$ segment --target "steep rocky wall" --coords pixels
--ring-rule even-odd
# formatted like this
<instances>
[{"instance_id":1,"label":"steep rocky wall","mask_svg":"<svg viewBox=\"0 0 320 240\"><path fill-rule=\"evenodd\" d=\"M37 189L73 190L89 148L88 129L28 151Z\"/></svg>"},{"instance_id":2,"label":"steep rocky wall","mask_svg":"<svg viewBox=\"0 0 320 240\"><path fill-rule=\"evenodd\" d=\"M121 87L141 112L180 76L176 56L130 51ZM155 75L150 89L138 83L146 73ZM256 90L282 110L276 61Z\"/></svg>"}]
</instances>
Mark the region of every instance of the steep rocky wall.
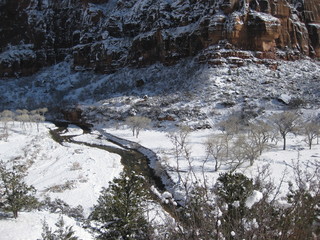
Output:
<instances>
[{"instance_id":1,"label":"steep rocky wall","mask_svg":"<svg viewBox=\"0 0 320 240\"><path fill-rule=\"evenodd\" d=\"M50 65L63 60L68 54L72 53L72 47L79 43L74 35L75 29L80 29L81 23L82 10L80 1L64 0L65 1L24 0L14 1L9 0L0 2L0 16L1 20L0 27L0 48L2 53L0 53L0 76L29 75L44 66Z\"/></svg>"},{"instance_id":2,"label":"steep rocky wall","mask_svg":"<svg viewBox=\"0 0 320 240\"><path fill-rule=\"evenodd\" d=\"M144 66L159 61L165 64L173 64L183 58L197 55L213 46L225 46L231 44L233 49L255 51L259 57L294 59L301 54L313 57L320 57L320 0L165 0L60 0L21 0L17 1L5 0L0 0L0 77L31 74L42 67L62 60L67 56L72 56L74 70L90 69L102 73L113 72L124 66Z\"/></svg>"}]
</instances>

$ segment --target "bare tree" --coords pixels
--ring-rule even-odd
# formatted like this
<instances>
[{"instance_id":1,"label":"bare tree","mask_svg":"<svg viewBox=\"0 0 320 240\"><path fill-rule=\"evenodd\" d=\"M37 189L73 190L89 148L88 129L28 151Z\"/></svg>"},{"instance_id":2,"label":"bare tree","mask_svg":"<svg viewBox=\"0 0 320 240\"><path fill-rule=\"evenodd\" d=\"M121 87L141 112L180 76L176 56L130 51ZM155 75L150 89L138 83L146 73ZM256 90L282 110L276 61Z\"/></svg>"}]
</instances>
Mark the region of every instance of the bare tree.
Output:
<instances>
[{"instance_id":1,"label":"bare tree","mask_svg":"<svg viewBox=\"0 0 320 240\"><path fill-rule=\"evenodd\" d=\"M228 158L227 163L230 167L230 172L234 172L237 168L244 164L246 161L250 161L250 165L253 165L255 158L256 160L259 156L259 150L256 145L255 142L251 141L248 137L242 134L237 137L237 138L234 142L230 151L231 153L229 157Z\"/></svg>"},{"instance_id":2,"label":"bare tree","mask_svg":"<svg viewBox=\"0 0 320 240\"><path fill-rule=\"evenodd\" d=\"M5 110L3 111L2 111L0 115L1 115L1 118L8 118L12 120L14 117L14 112L13 112L9 110Z\"/></svg>"},{"instance_id":3,"label":"bare tree","mask_svg":"<svg viewBox=\"0 0 320 240\"><path fill-rule=\"evenodd\" d=\"M227 156L226 149L227 148L226 143L225 136L221 135L212 135L205 141L205 145L207 154L207 158L212 159L214 160L215 166L214 170L217 172L221 165L221 161Z\"/></svg>"},{"instance_id":4,"label":"bare tree","mask_svg":"<svg viewBox=\"0 0 320 240\"><path fill-rule=\"evenodd\" d=\"M261 149L260 150L258 143L257 145L256 139L248 137L249 136L244 135L240 135L238 138L238 139L235 144L236 144L240 145L238 146L241 150L243 152L241 153L243 158L250 161L250 166L252 166L254 162L260 155Z\"/></svg>"},{"instance_id":5,"label":"bare tree","mask_svg":"<svg viewBox=\"0 0 320 240\"><path fill-rule=\"evenodd\" d=\"M37 109L37 111L40 115L44 116L46 112L47 113L48 112L48 108L44 107L45 108L41 108Z\"/></svg>"},{"instance_id":6,"label":"bare tree","mask_svg":"<svg viewBox=\"0 0 320 240\"><path fill-rule=\"evenodd\" d=\"M284 112L275 114L271 116L271 120L274 124L275 126L278 130L280 134L283 139L283 150L286 150L286 137L288 133L292 132L292 133L297 131L298 126L299 122L299 116L296 112L286 111Z\"/></svg>"},{"instance_id":7,"label":"bare tree","mask_svg":"<svg viewBox=\"0 0 320 240\"><path fill-rule=\"evenodd\" d=\"M302 129L303 133L306 137L305 141L306 141L310 149L312 148L313 140L317 139L320 133L320 124L314 120L307 120L303 125Z\"/></svg>"},{"instance_id":8,"label":"bare tree","mask_svg":"<svg viewBox=\"0 0 320 240\"><path fill-rule=\"evenodd\" d=\"M231 114L226 120L222 121L219 123L219 127L221 127L223 131L227 132L228 133L233 135L238 133L240 131L241 125L241 120L239 116L235 114Z\"/></svg>"},{"instance_id":9,"label":"bare tree","mask_svg":"<svg viewBox=\"0 0 320 240\"><path fill-rule=\"evenodd\" d=\"M28 113L30 112L28 110L24 109L17 109L16 111L17 115L29 114Z\"/></svg>"},{"instance_id":10,"label":"bare tree","mask_svg":"<svg viewBox=\"0 0 320 240\"><path fill-rule=\"evenodd\" d=\"M25 131L26 128L26 123L29 122L30 122L30 115L26 113L16 116L16 120L20 122L21 126Z\"/></svg>"},{"instance_id":11,"label":"bare tree","mask_svg":"<svg viewBox=\"0 0 320 240\"><path fill-rule=\"evenodd\" d=\"M240 132L240 117L234 114L230 116L229 117L229 118L219 123L219 125L218 125L221 129L224 135L226 150L226 155L228 158L230 147L229 149L230 142L234 137L234 136Z\"/></svg>"},{"instance_id":12,"label":"bare tree","mask_svg":"<svg viewBox=\"0 0 320 240\"><path fill-rule=\"evenodd\" d=\"M4 111L0 113L0 120L3 124L3 136L2 136L5 140L6 142L7 140L9 135L8 130L9 127L8 124L10 121L13 121L14 115L14 113L12 111L8 110L4 110Z\"/></svg>"},{"instance_id":13,"label":"bare tree","mask_svg":"<svg viewBox=\"0 0 320 240\"><path fill-rule=\"evenodd\" d=\"M45 121L45 117L42 115L38 113L35 113L29 116L30 120L31 121L36 123L37 127L37 131L39 132L39 123Z\"/></svg>"},{"instance_id":14,"label":"bare tree","mask_svg":"<svg viewBox=\"0 0 320 240\"><path fill-rule=\"evenodd\" d=\"M180 131L169 133L168 136L174 147L173 148L172 155L173 153L176 163L176 170L179 179L178 182L183 182L181 175L180 161L183 159L185 160L189 158L190 158L190 153L191 155L190 149L187 143L187 140L191 130L188 126L183 126L178 130Z\"/></svg>"},{"instance_id":15,"label":"bare tree","mask_svg":"<svg viewBox=\"0 0 320 240\"><path fill-rule=\"evenodd\" d=\"M250 123L248 129L248 138L255 144L259 151L260 155L261 155L263 151L267 146L268 141L272 138L272 129L270 125L260 120L259 120L254 123Z\"/></svg>"},{"instance_id":16,"label":"bare tree","mask_svg":"<svg viewBox=\"0 0 320 240\"><path fill-rule=\"evenodd\" d=\"M141 129L145 129L149 127L151 122L151 120L149 118L141 116L131 116L126 119L126 125L128 125L132 130L133 136L136 136L138 139L139 132L140 134Z\"/></svg>"}]
</instances>

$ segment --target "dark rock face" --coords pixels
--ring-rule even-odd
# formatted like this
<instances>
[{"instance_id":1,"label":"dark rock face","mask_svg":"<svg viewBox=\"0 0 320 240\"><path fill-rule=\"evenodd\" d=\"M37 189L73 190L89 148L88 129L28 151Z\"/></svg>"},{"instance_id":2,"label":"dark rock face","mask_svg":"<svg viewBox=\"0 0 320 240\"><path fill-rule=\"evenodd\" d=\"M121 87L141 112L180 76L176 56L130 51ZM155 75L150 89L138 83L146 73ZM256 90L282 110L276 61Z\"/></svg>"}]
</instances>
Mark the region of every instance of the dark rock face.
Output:
<instances>
[{"instance_id":1,"label":"dark rock face","mask_svg":"<svg viewBox=\"0 0 320 240\"><path fill-rule=\"evenodd\" d=\"M52 1L32 0L8 1L0 1L0 16L1 20L0 31L0 48L2 52L0 55L0 77L19 75L28 75L33 73L44 66L51 65L58 61L64 60L67 54L70 54L72 47L78 43L74 37L74 33L75 29L80 29L82 12L81 3L74 1Z\"/></svg>"},{"instance_id":2,"label":"dark rock face","mask_svg":"<svg viewBox=\"0 0 320 240\"><path fill-rule=\"evenodd\" d=\"M248 50L255 51L259 57L294 59L302 55L320 58L320 0L225 0L221 1L213 0L129 0L64 0L60 1L50 0L22 0L18 1L0 0L0 77L11 77L17 75L30 75L42 67L62 60L67 56L72 56L74 70L90 69L100 73L111 73L124 66L144 66L159 61L170 65L185 57L199 55L201 60L210 61L208 58L211 46L215 48L213 55L217 53L217 47L233 46L226 49ZM205 53L206 57L200 56Z\"/></svg>"}]
</instances>

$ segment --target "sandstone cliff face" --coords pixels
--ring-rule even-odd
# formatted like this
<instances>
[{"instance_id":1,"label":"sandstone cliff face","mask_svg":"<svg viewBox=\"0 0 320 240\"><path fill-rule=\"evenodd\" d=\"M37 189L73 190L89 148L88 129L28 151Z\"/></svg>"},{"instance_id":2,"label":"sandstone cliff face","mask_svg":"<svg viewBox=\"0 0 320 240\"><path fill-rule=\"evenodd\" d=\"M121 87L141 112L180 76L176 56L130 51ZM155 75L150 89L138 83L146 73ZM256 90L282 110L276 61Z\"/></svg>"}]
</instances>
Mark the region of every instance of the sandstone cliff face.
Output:
<instances>
[{"instance_id":1,"label":"sandstone cliff face","mask_svg":"<svg viewBox=\"0 0 320 240\"><path fill-rule=\"evenodd\" d=\"M260 57L294 59L301 54L313 57L320 57L320 0L136 0L26 0L16 1L6 0L0 0L0 77L31 74L44 66L50 65L71 55L74 70L90 69L100 73L113 72L124 66L144 66L159 61L165 64L173 64L182 58L199 55L199 59L203 61L211 61L215 54L222 51L222 47L237 53L247 50L253 51L256 57ZM234 56L240 57L244 54L229 53ZM208 54L213 47L214 53Z\"/></svg>"}]
</instances>

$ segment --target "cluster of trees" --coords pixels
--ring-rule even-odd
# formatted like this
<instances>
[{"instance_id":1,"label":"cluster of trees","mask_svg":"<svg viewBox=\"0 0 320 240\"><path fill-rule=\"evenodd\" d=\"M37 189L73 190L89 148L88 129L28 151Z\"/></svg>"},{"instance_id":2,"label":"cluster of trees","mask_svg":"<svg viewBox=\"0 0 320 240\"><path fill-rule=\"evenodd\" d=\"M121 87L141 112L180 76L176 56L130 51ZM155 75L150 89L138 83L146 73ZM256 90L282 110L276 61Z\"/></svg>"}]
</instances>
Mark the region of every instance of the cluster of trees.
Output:
<instances>
[{"instance_id":1,"label":"cluster of trees","mask_svg":"<svg viewBox=\"0 0 320 240\"><path fill-rule=\"evenodd\" d=\"M133 172L125 172L108 184L109 188L104 188L89 218L91 229L96 233L97 239L158 239L162 240L181 239L228 239L278 239L282 240L317 239L320 235L320 162L309 163L313 171L303 172L298 165L294 167L295 179L289 185L288 194L281 200L279 195L283 182L275 184L269 179L269 168L260 169L256 179L250 179L244 175L235 171L240 165L247 161L252 165L254 161L269 145L271 141L276 141L279 135L283 141L283 149L286 149L286 138L288 133L303 133L310 148L315 140L319 137L319 123L316 118L302 122L295 112L284 112L272 115L268 121L257 121L248 123L244 126L240 123L239 118L232 116L218 126L223 130L221 134L210 137L206 141L207 156L204 163L213 159L215 171L219 169L222 163L231 167L228 172L220 174L214 186L208 186L205 181L202 185L193 169L193 161L187 139L191 130L187 127L183 127L180 132L168 134L174 146L172 154L177 163L176 170L178 177L178 182L184 189L184 197L178 206L173 205L168 208L170 215L164 224L157 226L148 218L147 204L151 199L150 194L144 183L145 179ZM35 191L33 187L26 184L24 180L27 168L16 159L8 163L0 162L0 209L4 211L11 211L14 217L18 217L18 212L36 206L37 202L34 196ZM42 239L77 239L72 228L66 227L62 218L56 224L57 228L54 232L44 221ZM132 128L133 134L138 137L139 131L149 124L150 120L139 117L129 117L126 123ZM181 160L187 161L189 168L182 177L180 164Z\"/></svg>"},{"instance_id":2,"label":"cluster of trees","mask_svg":"<svg viewBox=\"0 0 320 240\"><path fill-rule=\"evenodd\" d=\"M0 114L0 123L1 121L3 126L2 129L3 129L2 133L0 137L6 140L8 137L9 124L10 122L14 123L15 121L20 122L22 128L25 128L27 123L35 123L37 124L37 128L39 131L38 126L39 128L39 123L45 121L45 113L49 110L46 108L41 108L30 111L29 111L25 109L18 109L14 111L7 110L3 110Z\"/></svg>"},{"instance_id":3,"label":"cluster of trees","mask_svg":"<svg viewBox=\"0 0 320 240\"><path fill-rule=\"evenodd\" d=\"M269 181L264 180L266 172L254 179L250 179L240 173L221 173L214 187L210 188L205 188L202 186L197 186L187 195L187 199L184 206L177 210L179 222L172 228L168 230L170 236L164 239L267 239L295 240L308 239L317 239L320 235L320 223L319 219L320 195L319 176L312 178L305 177L300 174L300 180L291 185L289 192L285 198L287 204L282 204L278 199L279 188L274 185Z\"/></svg>"},{"instance_id":4,"label":"cluster of trees","mask_svg":"<svg viewBox=\"0 0 320 240\"><path fill-rule=\"evenodd\" d=\"M240 117L235 115L220 123L219 126L222 130L221 134L210 136L205 143L207 155L206 161L210 160L215 162L215 171L218 170L222 163L230 166L230 170L234 172L242 163L249 162L251 166L257 158L261 155L264 150L271 146L271 143L277 143L280 138L283 140L283 150L286 150L287 144L287 135L290 133L297 134L305 136L305 140L310 150L316 139L318 141L320 134L320 119L315 117L302 121L299 115L296 112L288 111L274 114L264 121L259 120L243 123L243 121Z\"/></svg>"},{"instance_id":5,"label":"cluster of trees","mask_svg":"<svg viewBox=\"0 0 320 240\"><path fill-rule=\"evenodd\" d=\"M183 203L178 206L171 206L170 217L161 225L156 226L148 219L145 206L150 198L143 187L143 178L132 173L122 175L110 184L109 188L103 190L90 218L93 223L92 227L98 234L96 239L156 239L165 240L178 239L193 240L226 239L230 240L237 239L277 239L286 240L317 239L320 235L320 187L319 164L315 175L311 176L296 169L296 182L290 184L288 193L285 197L286 204L281 204L279 200L279 186L275 186L271 181L266 181L268 174L267 168L262 169L256 179L251 179L240 173L221 173L214 187L206 187L194 184L192 190L188 192Z\"/></svg>"},{"instance_id":6,"label":"cluster of trees","mask_svg":"<svg viewBox=\"0 0 320 240\"><path fill-rule=\"evenodd\" d=\"M296 165L295 170L295 177L293 182L289 184L288 193L285 197L285 204L281 204L279 193L280 186L276 186L268 179L270 170L266 167L260 170L256 179L250 179L241 173L231 172L221 173L215 185L211 187L195 184L186 193L184 201L177 206L173 204L168 208L170 215L163 224L158 225L149 219L147 206L153 197L145 186L145 179L134 172L124 172L110 184L108 188L104 188L92 213L89 218L91 228L96 234L97 239L157 239L161 240L182 239L188 240L205 239L279 239L284 240L317 239L320 235L320 163L316 162L312 167L313 171L304 172ZM1 161L0 175L1 179L1 210L11 211L16 218L19 211L36 206L37 201L34 197L34 188L25 184L23 178L26 172L25 166L14 160L9 167ZM66 226L61 216L56 225L56 230L52 230L44 220L42 240L73 240L78 239L71 227Z\"/></svg>"},{"instance_id":7,"label":"cluster of trees","mask_svg":"<svg viewBox=\"0 0 320 240\"><path fill-rule=\"evenodd\" d=\"M299 114L294 111L285 111L280 113L276 113L272 115L267 119L263 120L244 121L241 115L234 114L227 119L219 123L217 127L221 129L221 134L216 134L209 137L204 144L206 148L207 155L205 161L206 162L210 161L214 162L214 170L218 171L222 164L228 165L231 171L235 171L240 166L248 161L251 166L257 158L268 148L274 143L275 145L281 138L283 142L283 150L287 149L287 135L291 133L305 136L305 140L310 150L316 140L319 144L320 128L320 119L315 116L305 120L302 120ZM174 146L173 155L176 160L178 171L179 173L179 160L183 159L188 161L191 166L190 149L187 145L187 137L192 130L185 126L176 133L168 134ZM133 136L138 137L141 130L150 127L151 120L145 117L139 116L131 116L126 119L126 125L132 129Z\"/></svg>"},{"instance_id":8,"label":"cluster of trees","mask_svg":"<svg viewBox=\"0 0 320 240\"><path fill-rule=\"evenodd\" d=\"M151 121L149 118L141 116L131 116L127 118L125 122L127 126L129 126L131 129L134 137L135 135L136 137L137 139L139 135L139 134L142 129L145 129L149 127L151 122Z\"/></svg>"},{"instance_id":9,"label":"cluster of trees","mask_svg":"<svg viewBox=\"0 0 320 240\"><path fill-rule=\"evenodd\" d=\"M204 175L203 182L195 172L191 155L191 149L188 145L188 139L191 129L185 126L180 131L168 134L169 138L174 145L170 157L175 158L176 165L172 170L176 172L178 179L177 184L183 192L183 199L180 199L178 206L170 206L170 216L162 226L154 226L146 216L146 212L139 208L148 201L147 195L139 196L140 201L136 202L136 198L128 199L130 190L140 192L142 188L133 188L128 186L128 181L131 177L123 175L121 180L116 180L108 189L104 189L98 203L91 217L96 222L95 229L99 234L98 239L163 239L167 240L176 239L225 239L229 240L238 239L276 239L285 240L316 239L320 237L320 162L309 163L310 167L306 172L302 171L300 166L294 166L295 177L288 187L286 196L280 196L280 189L284 188L283 180L275 185L270 179L270 170L266 167L259 169L259 173L256 179L251 179L236 171L243 163L247 162L251 165L272 142L283 140L283 149L286 149L286 138L289 133L303 134L310 149L319 135L319 123L317 118L302 121L297 113L289 111L275 114L265 121L258 120L244 124L240 118L233 116L220 123L219 127L223 130L221 134L210 137L206 141L207 156L203 164L211 160L215 161L215 171L219 170L221 164L229 165L229 171L220 175L214 186L209 186ZM182 161L187 164L188 168L180 166ZM128 219L127 214L135 218Z\"/></svg>"}]
</instances>

